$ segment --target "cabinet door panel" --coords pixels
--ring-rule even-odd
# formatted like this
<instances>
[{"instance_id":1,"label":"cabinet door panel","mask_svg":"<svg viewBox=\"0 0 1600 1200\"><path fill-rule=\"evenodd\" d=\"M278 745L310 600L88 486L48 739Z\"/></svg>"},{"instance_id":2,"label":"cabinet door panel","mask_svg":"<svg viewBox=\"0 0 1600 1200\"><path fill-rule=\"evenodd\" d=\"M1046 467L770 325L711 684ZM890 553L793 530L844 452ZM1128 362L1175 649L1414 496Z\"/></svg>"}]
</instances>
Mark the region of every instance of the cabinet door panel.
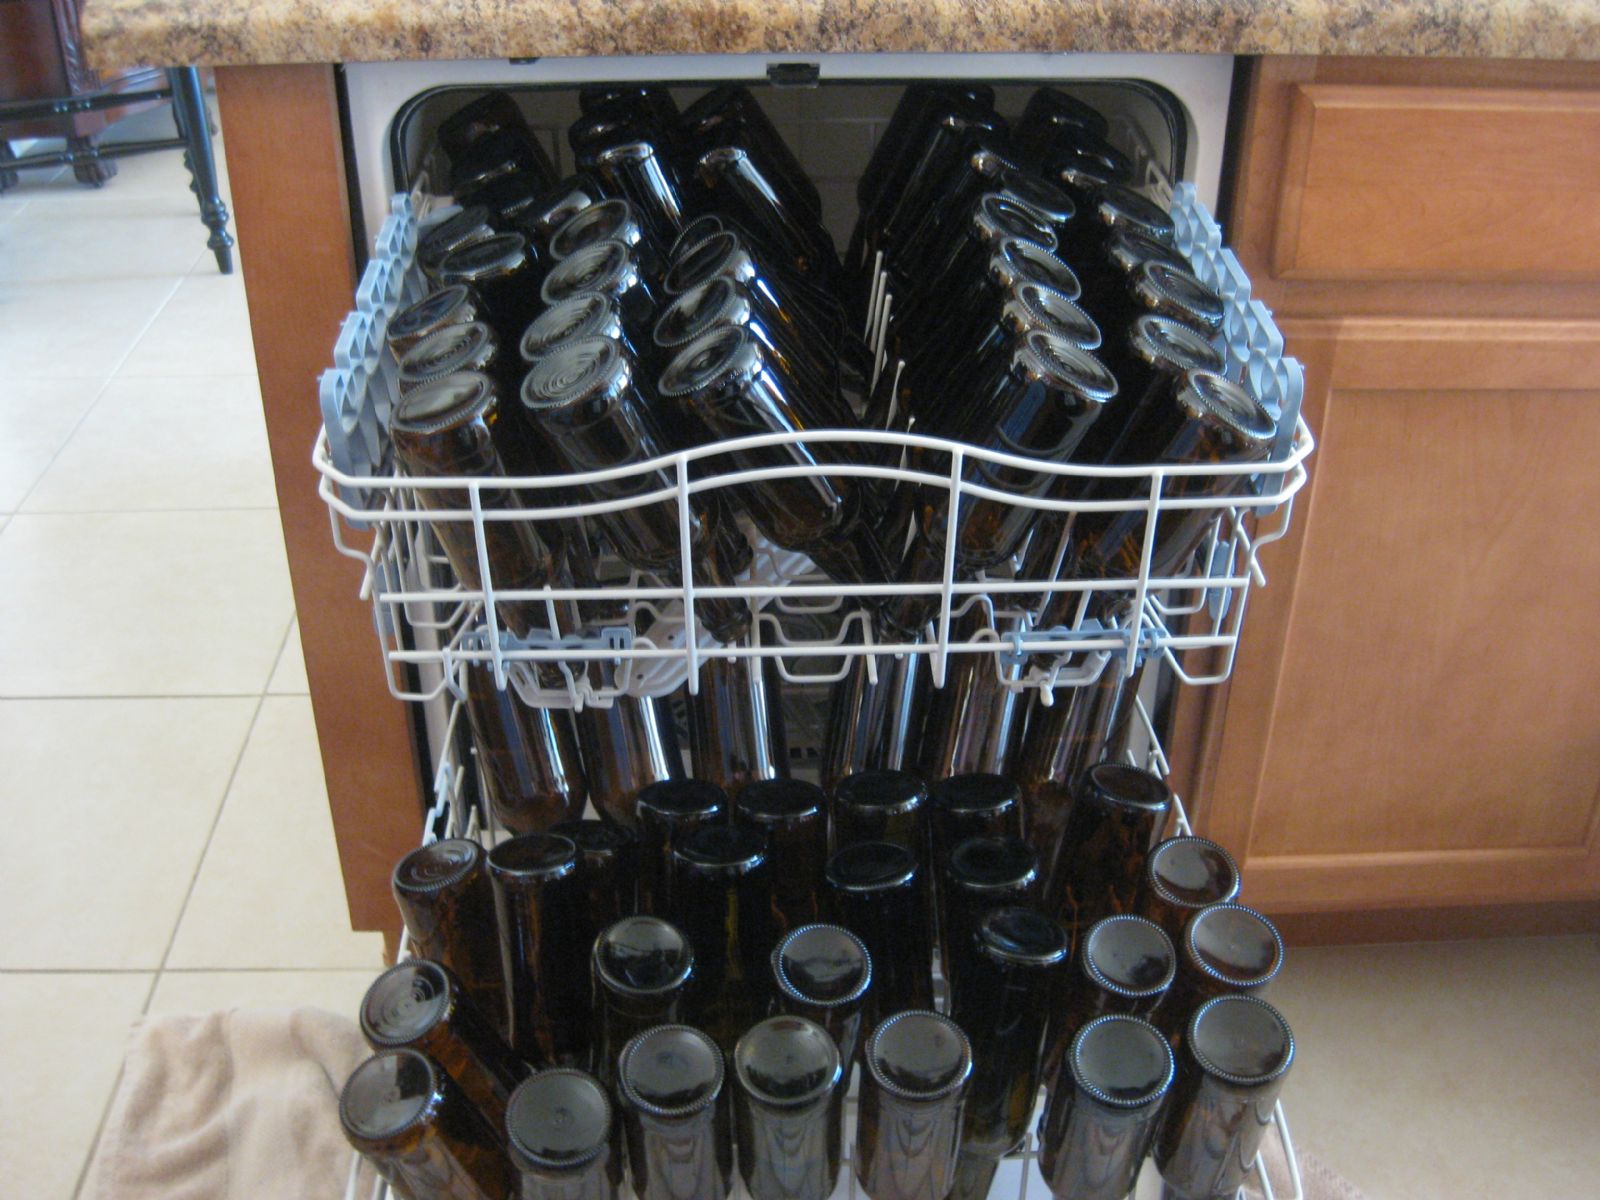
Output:
<instances>
[{"instance_id":1,"label":"cabinet door panel","mask_svg":"<svg viewBox=\"0 0 1600 1200\"><path fill-rule=\"evenodd\" d=\"M1253 900L1283 910L1600 895L1596 834L1600 780L1600 726L1593 697L1600 674L1600 640L1591 633L1600 608L1600 468L1600 390L1573 390L1573 383L1600 379L1600 325L1577 323L1288 322L1290 344L1309 364L1309 413L1319 434L1310 501L1299 513L1297 534L1266 564L1273 584L1254 598L1226 714L1206 825L1243 854Z\"/></svg>"},{"instance_id":2,"label":"cabinet door panel","mask_svg":"<svg viewBox=\"0 0 1600 1200\"><path fill-rule=\"evenodd\" d=\"M1431 278L1544 280L1600 278L1600 209L1592 200L1600 181L1600 93L1585 90L1539 91L1521 89L1383 87L1313 84L1294 87L1273 266L1282 278Z\"/></svg>"}]
</instances>

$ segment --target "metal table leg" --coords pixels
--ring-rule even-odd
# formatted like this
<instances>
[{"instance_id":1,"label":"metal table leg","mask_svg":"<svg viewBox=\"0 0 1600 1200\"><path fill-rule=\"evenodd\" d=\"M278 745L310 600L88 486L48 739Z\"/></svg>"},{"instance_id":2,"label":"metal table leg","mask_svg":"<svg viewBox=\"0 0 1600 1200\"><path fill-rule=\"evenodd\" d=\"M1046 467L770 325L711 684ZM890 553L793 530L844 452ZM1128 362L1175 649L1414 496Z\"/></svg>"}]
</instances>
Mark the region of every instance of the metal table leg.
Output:
<instances>
[{"instance_id":1,"label":"metal table leg","mask_svg":"<svg viewBox=\"0 0 1600 1200\"><path fill-rule=\"evenodd\" d=\"M202 220L210 231L208 245L215 255L220 271L225 275L233 272L232 246L233 239L227 230L228 212L219 192L207 110L198 71L195 67L169 69L167 73L171 85L175 120L186 145L185 160L192 178L192 187L198 199Z\"/></svg>"}]
</instances>

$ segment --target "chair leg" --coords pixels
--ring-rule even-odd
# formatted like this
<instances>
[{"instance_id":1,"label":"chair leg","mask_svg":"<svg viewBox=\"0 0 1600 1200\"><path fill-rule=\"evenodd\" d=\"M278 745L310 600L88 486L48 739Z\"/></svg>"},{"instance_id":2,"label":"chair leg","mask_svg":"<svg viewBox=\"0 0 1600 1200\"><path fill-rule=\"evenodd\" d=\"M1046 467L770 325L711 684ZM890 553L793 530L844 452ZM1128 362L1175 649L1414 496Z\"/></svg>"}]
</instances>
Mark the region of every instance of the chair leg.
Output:
<instances>
[{"instance_id":1,"label":"chair leg","mask_svg":"<svg viewBox=\"0 0 1600 1200\"><path fill-rule=\"evenodd\" d=\"M172 89L176 123L187 144L185 160L192 178L192 187L198 199L202 219L210 232L208 245L215 255L220 272L227 275L233 271L232 251L233 239L227 231L228 211L220 197L210 132L209 117L197 68L170 68L168 76Z\"/></svg>"},{"instance_id":2,"label":"chair leg","mask_svg":"<svg viewBox=\"0 0 1600 1200\"><path fill-rule=\"evenodd\" d=\"M96 188L102 187L117 174L118 166L114 159L103 159L98 157L99 152L94 136L73 136L66 139L68 151L88 156L83 160L73 162L74 178L80 183Z\"/></svg>"}]
</instances>

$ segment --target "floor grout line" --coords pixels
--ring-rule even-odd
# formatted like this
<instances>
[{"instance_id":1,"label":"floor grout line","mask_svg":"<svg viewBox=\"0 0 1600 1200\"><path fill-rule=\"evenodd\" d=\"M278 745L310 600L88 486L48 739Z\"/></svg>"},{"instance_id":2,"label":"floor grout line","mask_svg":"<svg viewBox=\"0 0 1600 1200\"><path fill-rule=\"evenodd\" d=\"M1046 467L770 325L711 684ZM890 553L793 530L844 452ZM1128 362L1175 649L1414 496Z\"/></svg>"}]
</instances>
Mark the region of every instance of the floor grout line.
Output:
<instances>
[{"instance_id":1,"label":"floor grout line","mask_svg":"<svg viewBox=\"0 0 1600 1200\"><path fill-rule=\"evenodd\" d=\"M268 505L208 506L204 507L156 507L93 509L39 509L14 512L11 516L42 517L74 517L97 516L187 514L267 512L277 514L280 510L279 505Z\"/></svg>"},{"instance_id":2,"label":"floor grout line","mask_svg":"<svg viewBox=\"0 0 1600 1200\"><path fill-rule=\"evenodd\" d=\"M258 725L278 663L294 627L295 614L293 610L281 636L278 650L256 697L256 704L223 791L222 797L207 833L182 903L175 919L149 994L140 1014L147 1015L155 989L165 971L185 916L192 902L199 878L239 773L245 755Z\"/></svg>"},{"instance_id":3,"label":"floor grout line","mask_svg":"<svg viewBox=\"0 0 1600 1200\"><path fill-rule=\"evenodd\" d=\"M44 477L54 466L67 446L96 408L119 371L171 301L185 277L179 276L173 283L170 289L111 368L104 377L92 400L64 438L59 443L49 460L34 478L25 492L18 499L15 510L19 512L26 508L27 501Z\"/></svg>"}]
</instances>

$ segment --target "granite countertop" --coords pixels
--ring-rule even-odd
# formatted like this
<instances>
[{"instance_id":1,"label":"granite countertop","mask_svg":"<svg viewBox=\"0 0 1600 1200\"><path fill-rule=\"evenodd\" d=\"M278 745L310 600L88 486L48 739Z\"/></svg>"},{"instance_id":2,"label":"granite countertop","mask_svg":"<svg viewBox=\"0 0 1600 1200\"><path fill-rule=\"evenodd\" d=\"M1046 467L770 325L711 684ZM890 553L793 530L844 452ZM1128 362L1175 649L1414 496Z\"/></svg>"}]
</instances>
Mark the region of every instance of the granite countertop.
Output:
<instances>
[{"instance_id":1,"label":"granite countertop","mask_svg":"<svg viewBox=\"0 0 1600 1200\"><path fill-rule=\"evenodd\" d=\"M85 0L81 20L90 60L102 69L131 65L226 64L649 54L988 51L1035 52L1082 51L1401 55L1600 60L1600 0Z\"/></svg>"}]
</instances>

